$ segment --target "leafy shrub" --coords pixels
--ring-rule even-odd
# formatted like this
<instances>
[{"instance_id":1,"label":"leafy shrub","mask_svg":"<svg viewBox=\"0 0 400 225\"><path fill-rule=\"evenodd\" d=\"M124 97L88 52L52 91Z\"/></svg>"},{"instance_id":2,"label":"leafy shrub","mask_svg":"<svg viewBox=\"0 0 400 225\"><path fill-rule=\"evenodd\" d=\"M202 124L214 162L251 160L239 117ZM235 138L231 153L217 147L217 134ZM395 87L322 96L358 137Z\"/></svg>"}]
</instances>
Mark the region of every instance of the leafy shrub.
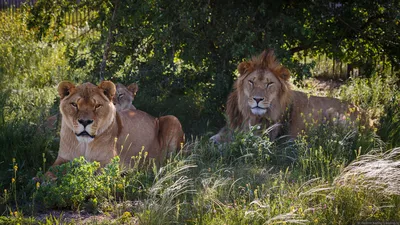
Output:
<instances>
[{"instance_id":1,"label":"leafy shrub","mask_svg":"<svg viewBox=\"0 0 400 225\"><path fill-rule=\"evenodd\" d=\"M58 178L55 182L47 181L40 187L36 197L38 202L42 202L46 208L60 208L85 209L96 212L99 208L99 204L108 199L111 200L115 198L122 193L125 187L126 179L120 176L119 163L119 158L117 157L113 159L111 163L100 169L100 164L96 162L91 163L86 161L82 156L69 163L62 164L54 169L55 174Z\"/></svg>"},{"instance_id":2,"label":"leafy shrub","mask_svg":"<svg viewBox=\"0 0 400 225\"><path fill-rule=\"evenodd\" d=\"M388 148L392 148L395 147L400 146L400 100L399 96L393 96L391 100L387 102L384 108L384 112L386 112L380 119L380 128L378 131L379 136L388 144Z\"/></svg>"},{"instance_id":3,"label":"leafy shrub","mask_svg":"<svg viewBox=\"0 0 400 225\"><path fill-rule=\"evenodd\" d=\"M56 85L63 80L82 80L86 78L85 71L79 70L71 70L65 57L66 50L66 44L61 42L49 44L45 42L36 41L34 37L34 31L28 30L25 25L26 13L13 13L9 11L0 11L0 79L1 113L3 121L24 120L35 122L49 115L47 111L53 105L56 94Z\"/></svg>"},{"instance_id":4,"label":"leafy shrub","mask_svg":"<svg viewBox=\"0 0 400 225\"><path fill-rule=\"evenodd\" d=\"M400 92L398 86L399 78L395 76L387 76L383 77L376 74L368 79L355 78L348 84L341 87L340 96L344 99L359 105L363 109L368 112L368 116L373 120L378 129L377 134L381 137L383 141L389 144L388 148L397 147L400 143L397 137L400 132L399 120L400 116L399 107Z\"/></svg>"},{"instance_id":5,"label":"leafy shrub","mask_svg":"<svg viewBox=\"0 0 400 225\"><path fill-rule=\"evenodd\" d=\"M390 103L393 99L400 94L397 87L398 78L394 77L388 77L384 78L376 74L368 79L355 78L351 80L349 84L341 87L339 92L341 99L343 99L353 103L365 110L367 110L372 118L379 118L385 114L385 106Z\"/></svg>"},{"instance_id":6,"label":"leafy shrub","mask_svg":"<svg viewBox=\"0 0 400 225\"><path fill-rule=\"evenodd\" d=\"M25 121L16 121L5 123L0 123L0 148L4 150L0 152L0 170L4 171L0 177L0 187L2 190L10 188L9 187L10 182L14 176L13 171L13 163L18 163L18 168L16 182L17 190L27 195L20 195L21 200L28 200L29 194L33 192L27 184L27 181L31 180L39 170L44 170L52 163L56 156L56 152L53 150L58 148L58 144L53 135L52 134L39 132L37 126L24 120ZM12 198L11 202L15 202ZM4 202L8 204L9 202Z\"/></svg>"}]
</instances>

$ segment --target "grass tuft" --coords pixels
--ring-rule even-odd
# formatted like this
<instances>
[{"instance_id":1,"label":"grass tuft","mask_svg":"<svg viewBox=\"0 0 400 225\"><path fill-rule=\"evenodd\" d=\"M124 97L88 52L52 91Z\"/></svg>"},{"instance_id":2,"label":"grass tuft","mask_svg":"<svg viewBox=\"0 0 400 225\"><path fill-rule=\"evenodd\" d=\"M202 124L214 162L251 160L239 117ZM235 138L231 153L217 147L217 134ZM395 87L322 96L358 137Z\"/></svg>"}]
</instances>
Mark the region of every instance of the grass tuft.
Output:
<instances>
[{"instance_id":1,"label":"grass tuft","mask_svg":"<svg viewBox=\"0 0 400 225\"><path fill-rule=\"evenodd\" d=\"M343 172L336 178L334 183L337 185L346 186L350 186L356 189L363 188L378 191L385 195L400 195L400 148L395 148L385 153L377 154L369 154L360 156L358 159L345 168Z\"/></svg>"},{"instance_id":2,"label":"grass tuft","mask_svg":"<svg viewBox=\"0 0 400 225\"><path fill-rule=\"evenodd\" d=\"M155 182L149 189L147 198L143 202L142 212L137 215L139 218L141 224L167 224L176 222L179 218L179 206L184 203L179 201L180 197L185 195L194 193L193 184L193 180L187 176L188 171L195 166L190 160L181 160L183 161L172 162L163 167L161 167L155 177Z\"/></svg>"}]
</instances>

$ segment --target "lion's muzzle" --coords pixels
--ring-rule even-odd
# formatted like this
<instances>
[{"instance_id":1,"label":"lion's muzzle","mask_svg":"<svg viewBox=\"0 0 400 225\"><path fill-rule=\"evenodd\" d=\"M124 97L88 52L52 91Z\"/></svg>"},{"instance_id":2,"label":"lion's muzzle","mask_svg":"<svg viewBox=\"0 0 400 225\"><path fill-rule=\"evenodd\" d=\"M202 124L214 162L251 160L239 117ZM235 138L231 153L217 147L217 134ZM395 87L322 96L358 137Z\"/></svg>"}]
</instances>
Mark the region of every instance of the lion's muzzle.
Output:
<instances>
[{"instance_id":1,"label":"lion's muzzle","mask_svg":"<svg viewBox=\"0 0 400 225\"><path fill-rule=\"evenodd\" d=\"M92 132L93 124L94 121L89 119L79 119L77 125L78 125L75 130L75 134L79 142L90 143L95 137L96 136L94 132Z\"/></svg>"},{"instance_id":2,"label":"lion's muzzle","mask_svg":"<svg viewBox=\"0 0 400 225\"><path fill-rule=\"evenodd\" d=\"M251 108L251 112L255 115L260 115L260 116L264 115L267 111L267 108L263 108L258 106Z\"/></svg>"},{"instance_id":3,"label":"lion's muzzle","mask_svg":"<svg viewBox=\"0 0 400 225\"><path fill-rule=\"evenodd\" d=\"M95 135L91 135L85 130L80 133L75 135L78 137L86 137L95 138Z\"/></svg>"},{"instance_id":4,"label":"lion's muzzle","mask_svg":"<svg viewBox=\"0 0 400 225\"><path fill-rule=\"evenodd\" d=\"M264 98L256 97L254 97L252 102L250 103L251 111L254 115L262 116L262 115L266 114L268 109L270 108L271 104L265 104L265 102L263 102Z\"/></svg>"}]
</instances>

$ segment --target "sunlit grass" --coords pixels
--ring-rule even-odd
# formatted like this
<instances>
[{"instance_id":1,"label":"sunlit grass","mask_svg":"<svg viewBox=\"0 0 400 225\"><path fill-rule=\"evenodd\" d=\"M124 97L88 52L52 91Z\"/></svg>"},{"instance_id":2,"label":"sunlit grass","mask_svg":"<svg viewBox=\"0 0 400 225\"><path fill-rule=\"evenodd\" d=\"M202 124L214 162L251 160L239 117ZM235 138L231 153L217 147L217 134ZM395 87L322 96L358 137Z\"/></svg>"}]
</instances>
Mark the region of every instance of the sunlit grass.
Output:
<instances>
[{"instance_id":1,"label":"sunlit grass","mask_svg":"<svg viewBox=\"0 0 400 225\"><path fill-rule=\"evenodd\" d=\"M40 185L33 183L23 188L15 188L11 179L10 186L1 196L2 203L7 206L7 214L3 219L15 221L23 220L39 211L51 209L79 210L115 216L114 224L138 221L142 224L167 224L176 223L199 224L322 224L344 224L360 221L395 221L400 219L400 215L397 209L400 205L398 164L399 148L385 152L384 146L377 145L375 139L353 132L347 128L321 126L309 131L318 133L319 137L305 136L294 141L283 140L271 142L267 135L255 135L251 132L245 133L235 133L233 143L222 145L215 145L209 142L207 138L200 138L190 141L184 146L183 153L172 157L160 168L152 164L144 164L123 170L119 167L118 157L103 169L99 169L99 163L88 163L82 158L58 167L55 171L59 178L55 181L46 181ZM19 162L15 161L10 164L11 170L16 175L11 178L18 179ZM48 217L46 221L72 221L67 218ZM31 196L30 204L20 196L27 193ZM136 157L135 165L140 165L140 157ZM20 184L25 185L32 181L25 181Z\"/></svg>"}]
</instances>

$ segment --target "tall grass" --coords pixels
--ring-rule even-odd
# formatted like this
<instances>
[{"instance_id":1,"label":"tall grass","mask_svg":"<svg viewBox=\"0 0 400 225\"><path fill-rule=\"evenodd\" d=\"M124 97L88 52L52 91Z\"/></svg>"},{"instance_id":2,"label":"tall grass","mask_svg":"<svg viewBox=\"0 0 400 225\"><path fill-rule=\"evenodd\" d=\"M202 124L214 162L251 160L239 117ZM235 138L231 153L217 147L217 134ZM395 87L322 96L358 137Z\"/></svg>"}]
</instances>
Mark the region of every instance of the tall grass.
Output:
<instances>
[{"instance_id":1,"label":"tall grass","mask_svg":"<svg viewBox=\"0 0 400 225\"><path fill-rule=\"evenodd\" d=\"M152 169L148 167L127 170L122 176L117 159L98 174L98 164L85 162L82 158L61 166L58 170L59 180L41 185L35 196L35 207L41 211L47 208L82 209L93 212L107 212L117 216L116 221L134 222L136 217L141 224L168 224L175 223L198 224L291 224L346 224L361 221L394 221L400 218L400 214L397 209L400 205L398 163L400 152L398 148L382 154L382 149L368 153L352 152L353 146L360 146L356 135L351 135L344 129L341 134L338 130L335 136L319 131L325 143L306 137L295 142L271 143L266 136L257 136L251 133L237 134L233 142L224 146L217 146L208 142L205 138L192 141L185 147L186 152L190 152L189 156L178 155L162 167ZM289 160L280 160L282 153L278 151L289 147L293 151L298 153ZM349 143L341 143L343 150L334 151L340 141ZM8 205L15 211L15 206L9 199ZM328 127L323 127L318 129L333 131ZM17 202L25 203L17 197ZM126 206L120 207L121 202Z\"/></svg>"},{"instance_id":2,"label":"tall grass","mask_svg":"<svg viewBox=\"0 0 400 225\"><path fill-rule=\"evenodd\" d=\"M356 189L362 188L372 190L381 193L382 195L389 196L395 195L400 196L400 186L398 185L400 181L400 148L395 148L387 152L376 154L368 154L360 156L357 160L353 162L343 170L341 174L336 178L334 183L341 186L350 186Z\"/></svg>"},{"instance_id":3,"label":"tall grass","mask_svg":"<svg viewBox=\"0 0 400 225\"><path fill-rule=\"evenodd\" d=\"M180 217L180 208L182 204L187 204L182 200L186 194L194 193L193 185L193 181L187 174L191 168L196 166L189 161L191 160L183 160L169 163L165 167L161 167L157 173L153 184L148 191L148 196L143 202L142 213L138 213L139 220L141 224L169 224L178 222Z\"/></svg>"},{"instance_id":4,"label":"tall grass","mask_svg":"<svg viewBox=\"0 0 400 225\"><path fill-rule=\"evenodd\" d=\"M384 115L386 112L384 109L386 105L389 105L394 99L398 99L400 93L396 90L398 89L397 84L399 79L395 76L380 77L376 72L372 77L368 79L356 78L351 79L348 85L342 86L339 91L339 96L343 99L351 102L355 104L365 110L367 110L372 118L378 118Z\"/></svg>"}]
</instances>

